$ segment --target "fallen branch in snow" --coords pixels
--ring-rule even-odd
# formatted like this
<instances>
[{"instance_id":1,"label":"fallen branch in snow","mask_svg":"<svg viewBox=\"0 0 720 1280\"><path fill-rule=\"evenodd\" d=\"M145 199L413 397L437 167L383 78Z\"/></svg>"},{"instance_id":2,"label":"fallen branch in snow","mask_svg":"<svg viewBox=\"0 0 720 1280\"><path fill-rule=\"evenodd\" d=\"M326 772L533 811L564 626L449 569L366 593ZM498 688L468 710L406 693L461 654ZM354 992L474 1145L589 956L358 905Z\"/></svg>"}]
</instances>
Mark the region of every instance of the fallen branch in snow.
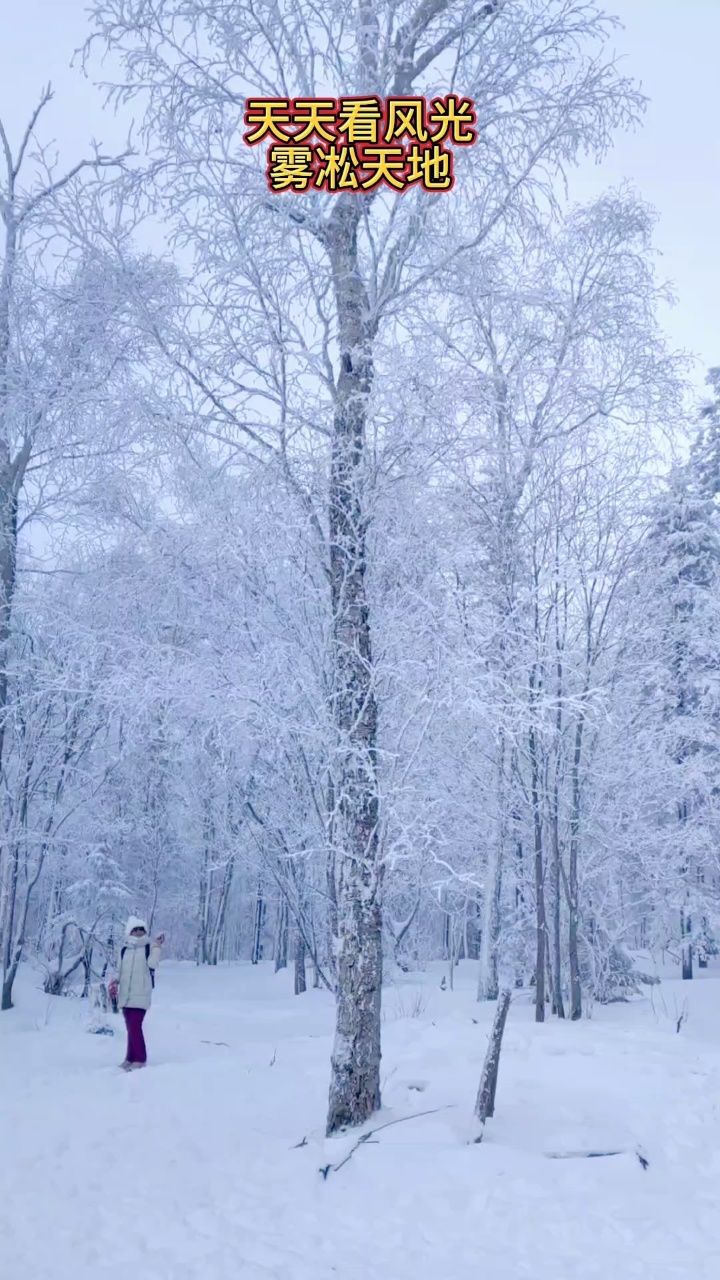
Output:
<instances>
[{"instance_id":1,"label":"fallen branch in snow","mask_svg":"<svg viewBox=\"0 0 720 1280\"><path fill-rule=\"evenodd\" d=\"M614 1149L610 1150L583 1150L563 1152L545 1152L547 1158L556 1159L597 1158L616 1156L626 1153L626 1149Z\"/></svg>"},{"instance_id":2,"label":"fallen branch in snow","mask_svg":"<svg viewBox=\"0 0 720 1280\"><path fill-rule=\"evenodd\" d=\"M426 1116L436 1114L445 1110L452 1109L453 1104L443 1106L387 1121L364 1134L360 1137L344 1158L336 1165L329 1164L318 1169L325 1181L331 1171L338 1171L349 1162L353 1155L360 1147L369 1143L374 1139L374 1135L387 1128L395 1125ZM298 1146L305 1145L301 1142Z\"/></svg>"},{"instance_id":3,"label":"fallen branch in snow","mask_svg":"<svg viewBox=\"0 0 720 1280\"><path fill-rule=\"evenodd\" d=\"M562 1152L545 1152L546 1158L557 1159L597 1158L617 1156L623 1154L630 1154L630 1150L625 1148L623 1149L601 1150L586 1150ZM644 1171L649 1167L649 1161L638 1148L632 1153L635 1154Z\"/></svg>"},{"instance_id":4,"label":"fallen branch in snow","mask_svg":"<svg viewBox=\"0 0 720 1280\"><path fill-rule=\"evenodd\" d=\"M202 1040L201 1043L223 1047L231 1047L225 1042L215 1042L208 1040Z\"/></svg>"},{"instance_id":5,"label":"fallen branch in snow","mask_svg":"<svg viewBox=\"0 0 720 1280\"><path fill-rule=\"evenodd\" d=\"M474 1142L478 1143L482 1141L486 1119L493 1117L502 1040L511 999L511 990L505 989L499 996L488 1047L481 1076L475 1108L475 1113L481 1124L481 1132Z\"/></svg>"}]
</instances>

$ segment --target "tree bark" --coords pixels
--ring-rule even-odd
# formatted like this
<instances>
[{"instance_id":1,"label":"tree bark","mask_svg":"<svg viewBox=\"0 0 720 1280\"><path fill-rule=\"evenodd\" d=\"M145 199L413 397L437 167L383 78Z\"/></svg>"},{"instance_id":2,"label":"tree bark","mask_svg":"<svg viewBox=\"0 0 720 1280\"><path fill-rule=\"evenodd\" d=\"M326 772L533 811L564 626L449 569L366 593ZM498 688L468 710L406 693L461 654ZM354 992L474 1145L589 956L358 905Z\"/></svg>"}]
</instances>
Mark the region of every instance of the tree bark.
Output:
<instances>
[{"instance_id":1,"label":"tree bark","mask_svg":"<svg viewBox=\"0 0 720 1280\"><path fill-rule=\"evenodd\" d=\"M505 989L499 998L479 1086L475 1109L475 1114L483 1125L487 1119L494 1115L496 1092L502 1041L511 999L511 992Z\"/></svg>"},{"instance_id":2,"label":"tree bark","mask_svg":"<svg viewBox=\"0 0 720 1280\"><path fill-rule=\"evenodd\" d=\"M553 1013L564 1020L565 1014L562 990L561 916L561 853L558 826L558 798L556 793L554 798L553 829Z\"/></svg>"},{"instance_id":3,"label":"tree bark","mask_svg":"<svg viewBox=\"0 0 720 1280\"><path fill-rule=\"evenodd\" d=\"M451 953L451 917L450 912L445 905L448 897L444 889L441 895L441 900L440 907L443 913L442 924L442 959L449 960Z\"/></svg>"},{"instance_id":4,"label":"tree bark","mask_svg":"<svg viewBox=\"0 0 720 1280\"><path fill-rule=\"evenodd\" d=\"M477 1000L497 1000L499 992L498 959L498 949L500 926L500 902L502 871L501 863L502 851L496 846L493 853L491 871L489 876L480 945L480 971L477 995Z\"/></svg>"},{"instance_id":5,"label":"tree bark","mask_svg":"<svg viewBox=\"0 0 720 1280\"><path fill-rule=\"evenodd\" d=\"M565 1015L562 987L561 911L562 902L561 887L562 853L560 834L560 783L563 735L563 701L564 689L563 642L560 625L560 531L558 526L555 535L555 567L554 620L556 695L554 767L552 801L553 879L553 1013L564 1019Z\"/></svg>"},{"instance_id":6,"label":"tree bark","mask_svg":"<svg viewBox=\"0 0 720 1280\"><path fill-rule=\"evenodd\" d=\"M20 875L20 842L18 838L12 841L9 866L9 886L5 897L3 927L3 984L0 1010L6 1011L13 1007L12 995L14 983L24 946L24 934L30 898L40 871L30 882L26 881L24 910L18 903L18 890ZM20 811L20 830L27 833L32 754L25 761L21 790ZM20 918L20 928L15 928L18 914ZM24 852L27 859L27 845ZM42 867L42 858L38 864Z\"/></svg>"},{"instance_id":7,"label":"tree bark","mask_svg":"<svg viewBox=\"0 0 720 1280\"><path fill-rule=\"evenodd\" d=\"M235 857L233 853L229 858L225 868L216 915L211 937L209 962L213 967L218 964L220 951L223 940L227 908L234 873Z\"/></svg>"},{"instance_id":8,"label":"tree bark","mask_svg":"<svg viewBox=\"0 0 720 1280\"><path fill-rule=\"evenodd\" d=\"M381 879L378 848L377 717L366 574L367 522L364 489L366 416L373 379L372 344L375 333L368 296L361 277L357 241L362 199L340 196L325 235L331 266L338 324L340 363L333 429L329 508L333 691L332 713L337 743L334 785L338 871L337 1007L327 1125L328 1135L344 1126L362 1124L380 1105L380 1059L382 952Z\"/></svg>"},{"instance_id":9,"label":"tree bark","mask_svg":"<svg viewBox=\"0 0 720 1280\"><path fill-rule=\"evenodd\" d=\"M296 995L305 993L307 989L306 966L306 949L304 940L300 930L296 929L295 933L294 956L294 991Z\"/></svg>"},{"instance_id":10,"label":"tree bark","mask_svg":"<svg viewBox=\"0 0 720 1280\"><path fill-rule=\"evenodd\" d=\"M206 833L203 844L203 859L201 867L199 886L198 915L198 928L196 944L196 965L206 965L208 958L209 892L209 849Z\"/></svg>"},{"instance_id":11,"label":"tree bark","mask_svg":"<svg viewBox=\"0 0 720 1280\"><path fill-rule=\"evenodd\" d=\"M288 967L288 933L289 917L287 901L283 895L278 905L275 951L275 973Z\"/></svg>"},{"instance_id":12,"label":"tree bark","mask_svg":"<svg viewBox=\"0 0 720 1280\"><path fill-rule=\"evenodd\" d=\"M497 812L497 833L492 845L489 873L487 879L481 945L480 970L477 1000L496 1000L499 994L498 951L500 928L500 904L501 900L506 820L505 734L501 733L498 763Z\"/></svg>"},{"instance_id":13,"label":"tree bark","mask_svg":"<svg viewBox=\"0 0 720 1280\"><path fill-rule=\"evenodd\" d=\"M535 1020L542 1023L545 1019L545 970L547 925L545 904L543 836L540 790L540 772L538 756L538 745L534 719L531 719L529 734L529 749L531 768L531 790L533 825L535 890L536 898L536 952L535 975ZM534 716L535 688L535 672L531 678L531 716Z\"/></svg>"},{"instance_id":14,"label":"tree bark","mask_svg":"<svg viewBox=\"0 0 720 1280\"><path fill-rule=\"evenodd\" d=\"M512 815L513 840L515 852L514 862L515 882L515 921L516 937L520 940L523 929L525 909L523 888L524 882L524 849L521 816L517 804L513 804ZM516 989L521 989L524 985L525 976L524 971L524 954L521 942L516 942L515 966L516 970L515 983Z\"/></svg>"},{"instance_id":15,"label":"tree bark","mask_svg":"<svg viewBox=\"0 0 720 1280\"><path fill-rule=\"evenodd\" d=\"M693 977L693 950L692 939L692 923L691 916L683 909L681 913L682 962L682 976L683 980L691 980Z\"/></svg>"},{"instance_id":16,"label":"tree bark","mask_svg":"<svg viewBox=\"0 0 720 1280\"><path fill-rule=\"evenodd\" d=\"M253 965L258 964L262 958L263 954L263 944L262 937L266 911L262 881L261 880L258 884L254 918L253 941L252 946L251 961Z\"/></svg>"},{"instance_id":17,"label":"tree bark","mask_svg":"<svg viewBox=\"0 0 720 1280\"><path fill-rule=\"evenodd\" d=\"M569 924L570 1008L570 1016L572 1020L579 1020L582 1016L582 993L580 972L578 939L579 915L578 854L581 798L580 787L580 772L584 727L584 716L581 712L576 727L572 775L572 800L568 888Z\"/></svg>"},{"instance_id":18,"label":"tree bark","mask_svg":"<svg viewBox=\"0 0 720 1280\"><path fill-rule=\"evenodd\" d=\"M92 966L93 946L91 945L84 951L82 960L84 975L83 987L81 995L82 998L88 998L90 990L92 975Z\"/></svg>"},{"instance_id":19,"label":"tree bark","mask_svg":"<svg viewBox=\"0 0 720 1280\"><path fill-rule=\"evenodd\" d=\"M8 648L11 631L12 611L16 584L18 487L23 478L25 466L20 458L13 460L11 453L11 429L8 420L10 385L11 310L17 254L18 230L14 199L14 175L8 175L9 188L4 209L5 239L0 287L0 772L3 768L8 696Z\"/></svg>"},{"instance_id":20,"label":"tree bark","mask_svg":"<svg viewBox=\"0 0 720 1280\"><path fill-rule=\"evenodd\" d=\"M537 779L533 783L534 870L535 874L536 908L536 954L535 977L535 1020L542 1023L545 1018L545 966L547 925L545 907L543 846L542 831L542 818L539 808L539 797L537 793Z\"/></svg>"}]
</instances>

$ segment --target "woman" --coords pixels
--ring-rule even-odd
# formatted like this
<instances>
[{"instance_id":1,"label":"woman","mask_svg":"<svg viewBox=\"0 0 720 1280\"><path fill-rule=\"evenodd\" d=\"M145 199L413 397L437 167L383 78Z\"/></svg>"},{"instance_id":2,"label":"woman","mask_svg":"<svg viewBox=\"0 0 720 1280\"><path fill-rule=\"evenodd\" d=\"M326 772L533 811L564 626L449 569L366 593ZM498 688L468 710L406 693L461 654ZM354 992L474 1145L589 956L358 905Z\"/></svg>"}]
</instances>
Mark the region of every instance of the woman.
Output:
<instances>
[{"instance_id":1,"label":"woman","mask_svg":"<svg viewBox=\"0 0 720 1280\"><path fill-rule=\"evenodd\" d=\"M159 963L161 946L164 942L164 934L160 934L151 945L145 921L132 915L126 924L126 942L121 949L118 980L118 1003L123 1012L127 1030L127 1049L125 1061L121 1065L125 1071L146 1066L147 1056L142 1026L145 1015L151 1004L155 970Z\"/></svg>"}]
</instances>

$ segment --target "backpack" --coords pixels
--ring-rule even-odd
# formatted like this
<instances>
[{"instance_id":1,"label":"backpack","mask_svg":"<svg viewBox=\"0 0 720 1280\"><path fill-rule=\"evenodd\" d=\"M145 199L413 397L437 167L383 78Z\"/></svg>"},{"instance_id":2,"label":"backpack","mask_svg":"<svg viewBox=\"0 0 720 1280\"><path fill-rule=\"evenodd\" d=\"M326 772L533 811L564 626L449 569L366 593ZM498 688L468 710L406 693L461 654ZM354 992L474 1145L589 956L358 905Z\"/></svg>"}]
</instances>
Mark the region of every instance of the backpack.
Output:
<instances>
[{"instance_id":1,"label":"backpack","mask_svg":"<svg viewBox=\"0 0 720 1280\"><path fill-rule=\"evenodd\" d=\"M149 943L145 943L145 951L146 961L148 964L151 980L151 986L154 990L155 984L155 972L153 968L149 967L149 958L151 947ZM128 947L123 946L120 954L121 962Z\"/></svg>"}]
</instances>

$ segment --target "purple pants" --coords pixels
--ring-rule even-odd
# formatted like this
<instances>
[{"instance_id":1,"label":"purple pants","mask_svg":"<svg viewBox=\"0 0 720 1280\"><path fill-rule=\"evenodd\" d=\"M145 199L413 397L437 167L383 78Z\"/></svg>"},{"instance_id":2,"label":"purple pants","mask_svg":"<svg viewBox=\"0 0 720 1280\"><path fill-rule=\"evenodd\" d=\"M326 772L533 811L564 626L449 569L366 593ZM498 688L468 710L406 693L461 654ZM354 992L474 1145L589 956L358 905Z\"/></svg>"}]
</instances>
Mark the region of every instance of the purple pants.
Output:
<instances>
[{"instance_id":1,"label":"purple pants","mask_svg":"<svg viewBox=\"0 0 720 1280\"><path fill-rule=\"evenodd\" d=\"M145 1063L147 1059L146 1047L142 1029L142 1025L146 1010L139 1008L124 1008L123 1013L127 1030L127 1048L126 1061L130 1063Z\"/></svg>"}]
</instances>

